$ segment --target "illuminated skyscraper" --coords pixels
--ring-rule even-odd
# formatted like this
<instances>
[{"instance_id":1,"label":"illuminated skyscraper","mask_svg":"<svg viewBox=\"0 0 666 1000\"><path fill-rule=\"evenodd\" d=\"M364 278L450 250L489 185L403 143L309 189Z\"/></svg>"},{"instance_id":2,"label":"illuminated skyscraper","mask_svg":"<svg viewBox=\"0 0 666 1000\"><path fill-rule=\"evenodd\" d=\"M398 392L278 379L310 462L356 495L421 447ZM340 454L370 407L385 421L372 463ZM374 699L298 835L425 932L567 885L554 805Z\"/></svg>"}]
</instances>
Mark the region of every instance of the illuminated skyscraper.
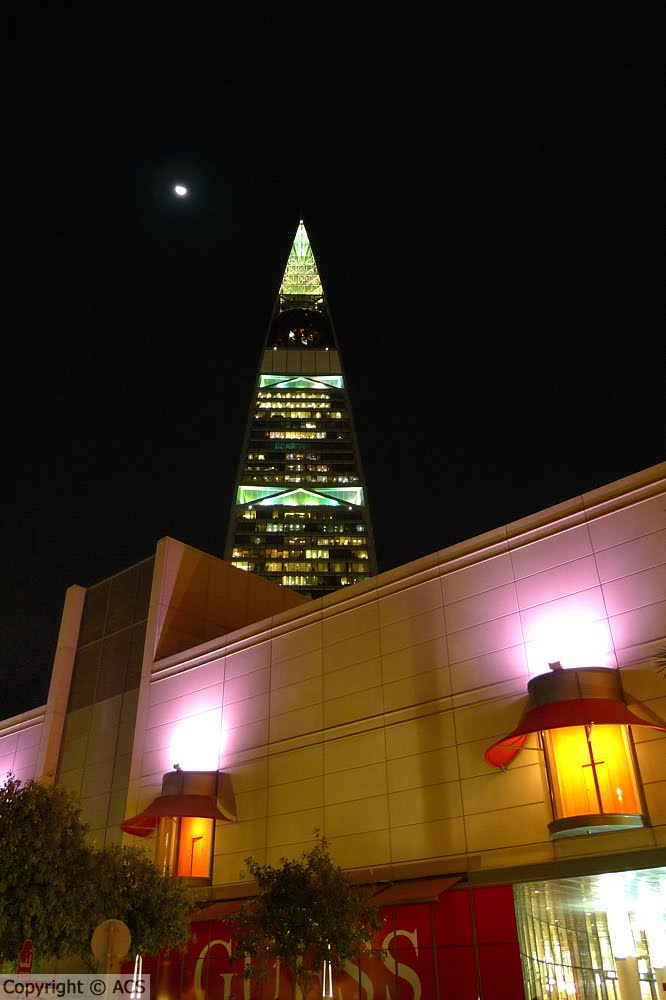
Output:
<instances>
[{"instance_id":1,"label":"illuminated skyscraper","mask_svg":"<svg viewBox=\"0 0 666 1000\"><path fill-rule=\"evenodd\" d=\"M366 490L343 367L330 311L305 226L300 221L269 324L252 401L234 493L225 556L234 565L316 598L374 575L377 568Z\"/></svg>"}]
</instances>

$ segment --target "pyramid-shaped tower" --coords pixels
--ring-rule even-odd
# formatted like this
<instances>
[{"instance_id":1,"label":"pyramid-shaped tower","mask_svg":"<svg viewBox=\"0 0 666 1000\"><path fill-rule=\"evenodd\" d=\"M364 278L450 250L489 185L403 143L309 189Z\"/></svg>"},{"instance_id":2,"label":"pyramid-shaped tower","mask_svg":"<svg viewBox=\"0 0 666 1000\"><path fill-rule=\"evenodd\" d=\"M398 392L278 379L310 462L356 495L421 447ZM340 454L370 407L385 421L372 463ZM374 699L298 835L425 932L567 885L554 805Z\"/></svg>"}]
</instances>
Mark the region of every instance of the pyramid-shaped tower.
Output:
<instances>
[{"instance_id":1,"label":"pyramid-shaped tower","mask_svg":"<svg viewBox=\"0 0 666 1000\"><path fill-rule=\"evenodd\" d=\"M236 566L316 598L376 574L376 558L366 490L345 376L331 315L305 225L300 220L269 324L249 414L232 506L224 558Z\"/></svg>"}]
</instances>

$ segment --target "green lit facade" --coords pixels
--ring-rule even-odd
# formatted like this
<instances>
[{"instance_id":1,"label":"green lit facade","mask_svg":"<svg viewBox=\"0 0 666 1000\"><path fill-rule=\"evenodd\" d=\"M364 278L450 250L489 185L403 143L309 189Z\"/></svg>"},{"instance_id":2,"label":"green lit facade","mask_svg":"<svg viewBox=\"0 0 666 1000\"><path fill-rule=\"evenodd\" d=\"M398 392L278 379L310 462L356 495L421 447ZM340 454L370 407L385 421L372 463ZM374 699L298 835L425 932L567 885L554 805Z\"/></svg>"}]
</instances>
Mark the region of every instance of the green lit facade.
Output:
<instances>
[{"instance_id":1,"label":"green lit facade","mask_svg":"<svg viewBox=\"0 0 666 1000\"><path fill-rule=\"evenodd\" d=\"M347 387L332 319L305 226L300 221L269 324L253 396L234 493L225 556L233 565L316 598L377 574L377 566L366 491Z\"/></svg>"}]
</instances>

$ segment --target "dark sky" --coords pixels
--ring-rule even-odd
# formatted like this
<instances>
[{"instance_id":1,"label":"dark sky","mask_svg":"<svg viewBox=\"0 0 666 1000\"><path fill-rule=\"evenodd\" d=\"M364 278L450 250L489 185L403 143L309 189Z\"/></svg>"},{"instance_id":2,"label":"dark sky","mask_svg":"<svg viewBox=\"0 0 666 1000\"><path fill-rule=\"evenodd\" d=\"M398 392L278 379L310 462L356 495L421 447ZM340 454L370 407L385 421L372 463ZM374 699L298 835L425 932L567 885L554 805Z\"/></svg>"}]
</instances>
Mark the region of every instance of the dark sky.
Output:
<instances>
[{"instance_id":1,"label":"dark sky","mask_svg":"<svg viewBox=\"0 0 666 1000\"><path fill-rule=\"evenodd\" d=\"M613 22L607 9L593 24L545 13L499 19L477 9L457 21L439 7L371 17L358 5L232 10L223 4L146 11L25 6L5 20L2 217L5 239L2 389L4 462L0 615L0 719L45 702L65 590L72 583L88 586L150 555L165 534L221 556L248 403L270 312L300 214L305 218L335 322L349 383L382 569L389 569L665 460L664 444L664 83L662 32L643 10ZM178 201L171 192L176 180L190 185L191 197Z\"/></svg>"}]
</instances>

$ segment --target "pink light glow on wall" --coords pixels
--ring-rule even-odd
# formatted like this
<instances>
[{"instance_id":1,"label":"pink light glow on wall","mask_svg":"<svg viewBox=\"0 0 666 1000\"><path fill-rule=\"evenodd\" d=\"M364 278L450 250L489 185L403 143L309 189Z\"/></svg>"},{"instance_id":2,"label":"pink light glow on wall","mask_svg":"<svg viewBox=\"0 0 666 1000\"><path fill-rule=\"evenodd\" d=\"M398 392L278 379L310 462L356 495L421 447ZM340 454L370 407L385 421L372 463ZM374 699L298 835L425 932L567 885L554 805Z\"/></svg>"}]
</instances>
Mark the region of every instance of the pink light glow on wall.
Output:
<instances>
[{"instance_id":1,"label":"pink light glow on wall","mask_svg":"<svg viewBox=\"0 0 666 1000\"><path fill-rule=\"evenodd\" d=\"M617 665L607 619L596 619L591 611L583 608L578 610L564 610L546 613L541 617L535 618L525 630L526 651L529 675L535 676L548 672L550 663L559 661L564 668L579 668L592 666L613 667Z\"/></svg>"},{"instance_id":2,"label":"pink light glow on wall","mask_svg":"<svg viewBox=\"0 0 666 1000\"><path fill-rule=\"evenodd\" d=\"M179 764L182 770L218 770L219 758L223 742L220 707L181 720L175 725L169 746L172 766Z\"/></svg>"}]
</instances>

